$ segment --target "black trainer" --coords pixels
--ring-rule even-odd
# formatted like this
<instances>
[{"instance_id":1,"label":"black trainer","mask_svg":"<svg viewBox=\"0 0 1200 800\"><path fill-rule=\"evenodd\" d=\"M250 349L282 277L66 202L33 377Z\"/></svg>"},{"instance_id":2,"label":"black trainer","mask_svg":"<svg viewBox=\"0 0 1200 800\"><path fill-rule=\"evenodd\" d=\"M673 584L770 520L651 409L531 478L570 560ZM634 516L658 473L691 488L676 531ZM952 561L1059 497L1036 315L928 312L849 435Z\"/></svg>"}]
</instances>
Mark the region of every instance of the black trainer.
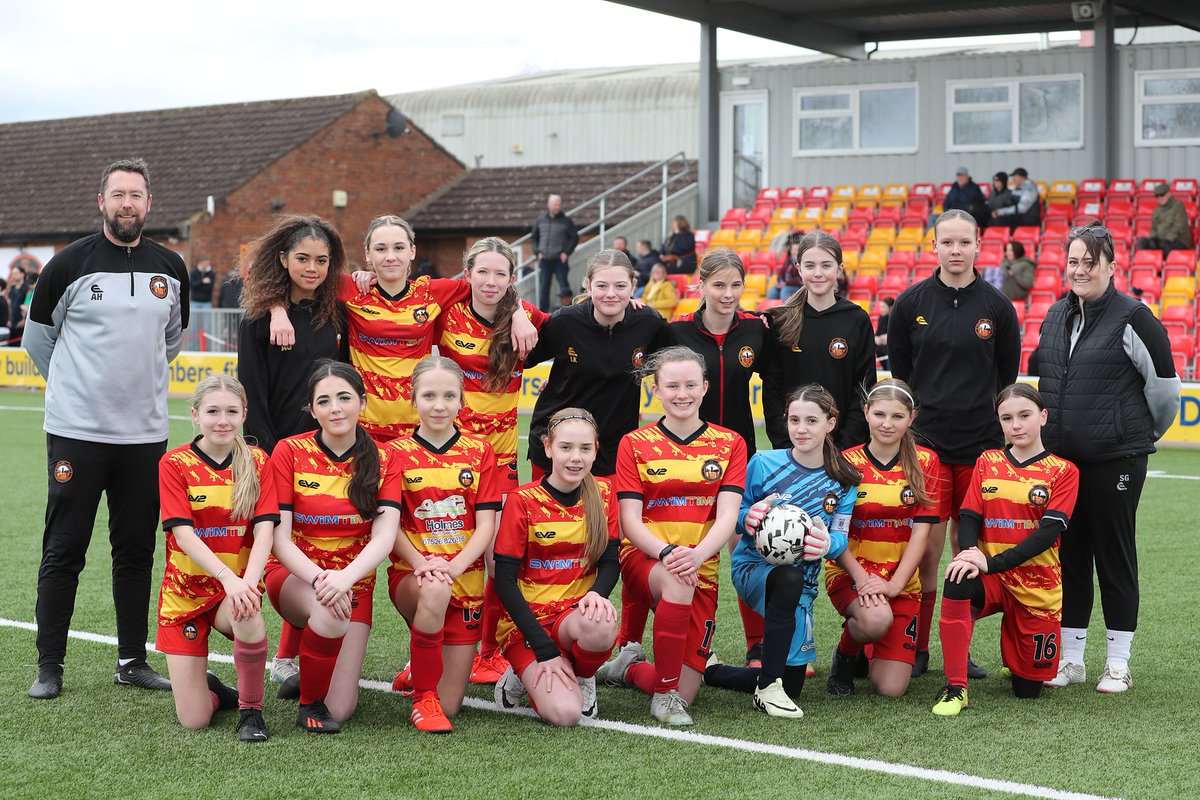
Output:
<instances>
[{"instance_id":1,"label":"black trainer","mask_svg":"<svg viewBox=\"0 0 1200 800\"><path fill-rule=\"evenodd\" d=\"M747 651L745 665L748 667L762 667L763 647L761 641L753 644Z\"/></svg>"},{"instance_id":2,"label":"black trainer","mask_svg":"<svg viewBox=\"0 0 1200 800\"><path fill-rule=\"evenodd\" d=\"M244 742L266 742L269 738L268 730L260 709L249 708L240 710L239 719L234 729L239 735L239 739Z\"/></svg>"},{"instance_id":3,"label":"black trainer","mask_svg":"<svg viewBox=\"0 0 1200 800\"><path fill-rule=\"evenodd\" d=\"M58 697L61 692L63 683L63 668L59 665L39 667L38 676L27 692L29 697L37 699L53 699Z\"/></svg>"},{"instance_id":4,"label":"black trainer","mask_svg":"<svg viewBox=\"0 0 1200 800\"><path fill-rule=\"evenodd\" d=\"M171 691L172 687L170 681L159 674L143 659L137 659L124 665L117 665L114 676L114 683L120 685L128 685L150 690Z\"/></svg>"},{"instance_id":5,"label":"black trainer","mask_svg":"<svg viewBox=\"0 0 1200 800\"><path fill-rule=\"evenodd\" d=\"M209 690L216 694L218 701L218 710L226 710L238 707L239 701L238 692L233 688L223 683L213 672L209 671L206 676Z\"/></svg>"},{"instance_id":6,"label":"black trainer","mask_svg":"<svg viewBox=\"0 0 1200 800\"><path fill-rule=\"evenodd\" d=\"M988 677L988 673L987 670L975 663L972 658L968 654L967 677L972 680L984 679Z\"/></svg>"},{"instance_id":7,"label":"black trainer","mask_svg":"<svg viewBox=\"0 0 1200 800\"><path fill-rule=\"evenodd\" d=\"M837 696L847 696L854 693L854 659L844 655L835 647L833 653L830 673L827 678L827 690L829 694Z\"/></svg>"},{"instance_id":8,"label":"black trainer","mask_svg":"<svg viewBox=\"0 0 1200 800\"><path fill-rule=\"evenodd\" d=\"M869 677L870 667L870 661L866 655L865 650L860 650L855 659L854 670L854 676L856 679Z\"/></svg>"},{"instance_id":9,"label":"black trainer","mask_svg":"<svg viewBox=\"0 0 1200 800\"><path fill-rule=\"evenodd\" d=\"M287 700L298 700L300 693L300 676L298 671L286 678L281 682L277 691L277 698Z\"/></svg>"},{"instance_id":10,"label":"black trainer","mask_svg":"<svg viewBox=\"0 0 1200 800\"><path fill-rule=\"evenodd\" d=\"M316 701L310 704L300 704L298 708L297 725L310 733L339 733L341 724L333 718L323 701Z\"/></svg>"},{"instance_id":11,"label":"black trainer","mask_svg":"<svg viewBox=\"0 0 1200 800\"><path fill-rule=\"evenodd\" d=\"M918 677L928 671L929 657L928 651L917 651L915 655L915 659L911 674L912 679Z\"/></svg>"}]
</instances>

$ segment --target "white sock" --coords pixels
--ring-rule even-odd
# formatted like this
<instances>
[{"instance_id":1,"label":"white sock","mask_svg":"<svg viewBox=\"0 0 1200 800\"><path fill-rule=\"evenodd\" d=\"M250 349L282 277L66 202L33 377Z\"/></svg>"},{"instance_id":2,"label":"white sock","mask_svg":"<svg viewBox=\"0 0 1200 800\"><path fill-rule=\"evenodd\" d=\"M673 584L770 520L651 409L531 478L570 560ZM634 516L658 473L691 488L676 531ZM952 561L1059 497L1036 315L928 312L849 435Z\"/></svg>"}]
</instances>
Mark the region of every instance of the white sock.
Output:
<instances>
[{"instance_id":1,"label":"white sock","mask_svg":"<svg viewBox=\"0 0 1200 800\"><path fill-rule=\"evenodd\" d=\"M1107 638L1107 665L1124 669L1128 669L1128 663L1134 631L1106 630Z\"/></svg>"},{"instance_id":2,"label":"white sock","mask_svg":"<svg viewBox=\"0 0 1200 800\"><path fill-rule=\"evenodd\" d=\"M118 665L123 667L137 660L132 658L128 658L124 659L118 659Z\"/></svg>"},{"instance_id":3,"label":"white sock","mask_svg":"<svg viewBox=\"0 0 1200 800\"><path fill-rule=\"evenodd\" d=\"M1061 631L1062 651L1062 661L1078 664L1084 664L1084 657L1087 635L1087 628L1074 628L1062 627Z\"/></svg>"}]
</instances>

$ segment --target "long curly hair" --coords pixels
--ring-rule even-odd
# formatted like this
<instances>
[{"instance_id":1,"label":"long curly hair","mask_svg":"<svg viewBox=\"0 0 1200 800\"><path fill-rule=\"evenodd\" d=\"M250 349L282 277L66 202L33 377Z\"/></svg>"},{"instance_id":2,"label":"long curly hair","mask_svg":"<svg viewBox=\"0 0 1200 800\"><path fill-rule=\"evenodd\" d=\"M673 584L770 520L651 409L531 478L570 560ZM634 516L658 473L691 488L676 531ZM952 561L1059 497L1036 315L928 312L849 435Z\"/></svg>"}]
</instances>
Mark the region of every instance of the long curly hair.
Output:
<instances>
[{"instance_id":1,"label":"long curly hair","mask_svg":"<svg viewBox=\"0 0 1200 800\"><path fill-rule=\"evenodd\" d=\"M340 236L332 224L319 217L311 215L285 215L278 218L270 230L251 244L248 271L240 299L247 318L252 320L265 317L274 306L288 306L292 283L283 260L306 238L314 238L326 244L329 250L329 265L326 279L315 291L316 312L313 319L317 325L332 324L340 331L342 327L342 316L337 294L339 282L345 270L346 260L343 244Z\"/></svg>"}]
</instances>

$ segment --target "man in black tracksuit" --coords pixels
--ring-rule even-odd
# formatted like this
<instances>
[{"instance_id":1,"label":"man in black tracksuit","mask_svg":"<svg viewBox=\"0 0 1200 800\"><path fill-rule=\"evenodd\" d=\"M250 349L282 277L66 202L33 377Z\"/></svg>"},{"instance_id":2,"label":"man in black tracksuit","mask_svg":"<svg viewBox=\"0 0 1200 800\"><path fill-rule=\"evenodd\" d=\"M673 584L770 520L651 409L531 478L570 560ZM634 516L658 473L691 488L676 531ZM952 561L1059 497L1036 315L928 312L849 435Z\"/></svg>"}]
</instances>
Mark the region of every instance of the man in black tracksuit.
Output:
<instances>
[{"instance_id":1,"label":"man in black tracksuit","mask_svg":"<svg viewBox=\"0 0 1200 800\"><path fill-rule=\"evenodd\" d=\"M539 259L539 307L544 311L550 312L550 284L553 277L557 276L561 294L572 294L569 278L569 257L578 244L578 233L575 223L562 209L562 198L557 195L550 195L547 202L547 209L538 216L531 229L531 247Z\"/></svg>"},{"instance_id":2,"label":"man in black tracksuit","mask_svg":"<svg viewBox=\"0 0 1200 800\"><path fill-rule=\"evenodd\" d=\"M98 202L104 218L103 231L76 241L55 255L46 266L32 302L23 342L47 383L45 420L49 486L36 609L39 672L29 696L48 700L60 694L70 621L101 494L107 495L112 556L112 587L118 638L118 659L115 683L169 691L172 686L146 663L147 615L159 515L157 467L168 437L168 363L178 354L188 317L189 276L180 255L140 234L152 201L146 163L135 160L116 162L104 171Z\"/></svg>"}]
</instances>

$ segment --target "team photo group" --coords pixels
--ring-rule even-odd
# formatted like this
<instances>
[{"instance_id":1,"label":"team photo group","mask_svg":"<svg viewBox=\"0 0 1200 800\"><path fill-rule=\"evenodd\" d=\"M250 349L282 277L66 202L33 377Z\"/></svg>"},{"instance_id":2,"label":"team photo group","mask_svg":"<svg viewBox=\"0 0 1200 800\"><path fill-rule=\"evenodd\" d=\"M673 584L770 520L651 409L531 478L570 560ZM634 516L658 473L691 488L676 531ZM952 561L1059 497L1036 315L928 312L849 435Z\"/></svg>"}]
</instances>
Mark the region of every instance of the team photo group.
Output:
<instances>
[{"instance_id":1,"label":"team photo group","mask_svg":"<svg viewBox=\"0 0 1200 800\"><path fill-rule=\"evenodd\" d=\"M800 288L761 314L740 307L747 272L738 253L714 248L691 260L700 308L668 321L639 297L639 272L622 249L601 249L588 261L580 295L550 314L518 297L519 255L497 236L474 241L454 279L417 275L415 231L405 219L384 213L362 231L341 231L315 215L282 215L244 253L237 374L202 378L190 398L193 440L168 444L168 364L180 351L189 316L189 272L178 254L142 234L153 200L149 167L135 158L104 168L97 197L104 228L56 253L40 274L22 341L46 382L47 504L36 605L38 673L27 695L49 701L63 693L70 619L101 496L107 499L118 641L117 683L171 692L181 725L204 729L226 708L242 742L268 740L262 700L270 677L306 732L337 733L354 714L374 615L399 612L411 637L382 645L397 656L394 690L411 697L410 723L419 731L450 734L470 684L493 684L497 708L529 707L546 723L565 727L603 715L596 685L644 692L650 717L666 726L691 726L709 691L744 692L747 706L774 718L798 718L820 645L823 693L901 697L930 665L930 636L940 641L944 686L904 709L952 718L969 706L969 681L987 675L969 656L976 619L999 613L1000 673L1021 700L1088 681L1083 658L1098 581L1107 648L1097 693L1129 691L1139 598L1135 521L1149 456L1176 416L1181 388L1165 329L1146 305L1116 289L1114 241L1101 221L1071 229L1063 267L1067 290L1046 315L1036 356L1037 386L1018 381L1022 336L1012 302L978 273L979 223L963 210L939 214L926 244L939 267L896 297L886 331L887 372L878 371L878 334L867 311L848 299L840 242L824 231L792 233L787 256ZM727 664L713 652L719 601L738 604L747 649ZM523 443L517 409L524 368L551 361ZM207 669L212 631L231 639L236 688ZM758 373L768 449L759 450L750 389ZM840 639L814 642L814 617L843 618ZM643 381L663 408L659 418L642 422ZM167 677L146 662L146 641L166 657ZM147 612L157 588L157 631L148 631ZM278 642L267 638L269 614L282 619ZM153 574L159 542L165 547L165 573Z\"/></svg>"}]
</instances>

